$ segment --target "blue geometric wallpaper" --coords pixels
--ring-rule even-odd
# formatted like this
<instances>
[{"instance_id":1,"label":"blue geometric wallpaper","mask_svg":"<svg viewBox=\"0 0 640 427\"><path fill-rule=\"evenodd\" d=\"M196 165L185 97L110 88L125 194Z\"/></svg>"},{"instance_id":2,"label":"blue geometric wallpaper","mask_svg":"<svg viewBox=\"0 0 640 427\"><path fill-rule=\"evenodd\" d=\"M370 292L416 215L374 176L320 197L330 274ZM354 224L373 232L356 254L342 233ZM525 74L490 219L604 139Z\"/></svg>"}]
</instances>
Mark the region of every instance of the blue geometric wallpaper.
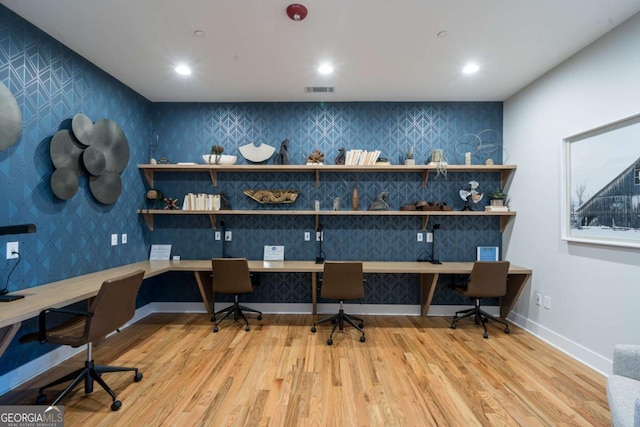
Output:
<instances>
[{"instance_id":1,"label":"blue geometric wallpaper","mask_svg":"<svg viewBox=\"0 0 640 427\"><path fill-rule=\"evenodd\" d=\"M239 155L238 147L250 143L263 143L277 147L288 137L291 164L303 164L306 157L317 148L325 153L325 163L332 164L340 149L382 149L382 156L397 164L409 146L415 149L417 164L426 163L432 149L442 149L451 165L464 163L464 152L473 151L473 164L483 163L488 158L502 164L502 102L386 103L152 103L9 10L0 5L0 79L14 95L23 115L23 132L16 144L0 153L0 195L3 201L0 211L0 226L35 222L37 233L0 237L0 248L10 241L19 241L21 260L7 285L11 292L74 276L146 259L152 244L172 244L172 253L188 260L222 256L222 242L216 240L208 216L156 216L153 233L136 210L143 206L147 183L136 165L149 162L149 157L167 157L171 162L202 162L201 154L208 154L212 144L223 145L226 154ZM365 210L381 190L388 190L390 210L421 200L444 201L458 209L463 206L457 191L476 179L485 192L498 188L499 174L451 173L439 178L432 173L425 189L420 173L322 173L319 188L315 187L315 173L218 173L218 187L213 187L208 173L155 173L155 186L168 196L182 200L186 192L226 193L234 209L265 209L241 193L246 188L297 188L301 193L296 203L279 209L310 210L317 199L323 209L329 209L335 197L341 198L341 210L351 210L351 194L356 176L361 210ZM49 182L54 169L48 152L51 139L59 129L68 129L74 114L83 113L95 121L107 118L119 123L129 142L130 160L122 175L122 193L113 205L102 205L91 196L86 176L80 179L80 187L74 198L64 201L54 197ZM327 259L416 260L431 246L416 241L416 233L421 231L421 218L394 216L321 216L324 233L323 251ZM285 245L285 259L297 260L316 259L318 243L303 241L304 232L314 232L314 216L231 215L218 217L234 235L226 254L260 260L264 244ZM502 246L497 217L431 217L429 224L442 224L436 235L436 257L444 261L473 261L477 245ZM419 293L416 275L367 275L365 304L419 304ZM262 275L260 287L247 299L258 302L297 303L311 302L308 274L272 274ZM146 280L138 299L138 306L154 301L200 301L196 284L191 273L172 273ZM0 360L0 376L50 350L51 346L19 345L15 339ZM463 300L440 285L434 297L434 304L460 304ZM0 262L2 288L15 261L4 260ZM128 244L109 245L111 233L128 234ZM35 329L37 321L26 321L18 335Z\"/></svg>"},{"instance_id":2,"label":"blue geometric wallpaper","mask_svg":"<svg viewBox=\"0 0 640 427\"><path fill-rule=\"evenodd\" d=\"M0 5L0 81L10 89L22 111L23 131L18 141L10 148L0 152L0 194L2 201L0 212L0 226L36 223L37 233L0 236L0 245L3 255L6 241L18 241L21 258L7 285L11 292L78 275L146 259L148 245L143 238L143 230L135 206L144 189L136 166L148 156L141 141L147 141L151 131L151 103L133 91L4 7ZM91 197L86 176L81 178L79 191L70 200L64 201L54 197L50 187L50 178L54 169L49 154L51 137L60 129L69 128L70 121L76 113L84 113L95 121L106 118L116 121L124 131L130 145L130 161L122 175L122 193L113 205L102 205ZM0 360L0 375L51 349L37 344L21 346L14 342ZM16 261L0 257L0 287L4 287L9 273ZM110 233L128 233L128 244L111 247ZM29 329L26 321L18 335Z\"/></svg>"},{"instance_id":3,"label":"blue geometric wallpaper","mask_svg":"<svg viewBox=\"0 0 640 427\"><path fill-rule=\"evenodd\" d=\"M279 148L281 140L288 139L291 164L304 164L306 156L317 148L325 154L325 163L333 163L339 149L382 149L382 155L396 164L409 146L414 147L417 163L426 163L432 148L442 148L449 163L464 164L464 151L474 151L473 163L483 163L488 157L501 164L502 103L372 103L200 103L196 104L166 103L153 104L154 133L157 137L157 148L150 156L167 158L172 162L202 162L201 155L208 153L211 145L223 145L225 154L238 155L238 163L248 163L239 154L239 147L249 143L264 143ZM209 173L155 173L154 186L168 196L182 200L188 192L225 193L234 209L253 209L312 210L316 199L322 209L331 209L334 198L339 196L342 210L351 210L351 197L356 177L361 210L365 210L381 190L389 191L388 203L391 211L420 200L443 201L457 209L464 205L457 192L473 180L479 181L481 189L488 192L498 188L499 176L494 173L448 173L446 177L430 174L428 185L423 189L421 173L380 172L370 173L321 173L319 189L315 185L315 174L311 172L279 173L256 172L250 173L219 172L217 187L213 188ZM421 230L421 219L417 217L391 216L322 216L321 221L324 233L323 251L327 259L344 260L356 259L410 261L426 257L431 245L416 242L416 233ZM315 220L313 216L218 215L218 224L233 232L233 241L227 244L226 255L261 259L264 245L285 245L285 260L312 260L317 256L318 243L303 241L304 232L314 232ZM444 261L467 261L475 259L477 245L501 246L498 217L431 217L430 224L442 224L436 235L436 257ZM223 255L222 242L215 239L208 216L156 216L154 231L149 235L152 243L172 243L172 253L186 259L203 259ZM365 302L375 304L419 304L418 278L411 275L374 275L367 283ZM310 302L308 286L299 288L291 283L306 283L295 275L275 275L263 275L261 288L247 299L262 302ZM243 195L243 189L300 189L300 195L293 205L262 205ZM460 302L456 294L439 287L433 304L454 304ZM478 134L484 148L478 150L477 138ZM476 209L484 209L486 198Z\"/></svg>"}]
</instances>

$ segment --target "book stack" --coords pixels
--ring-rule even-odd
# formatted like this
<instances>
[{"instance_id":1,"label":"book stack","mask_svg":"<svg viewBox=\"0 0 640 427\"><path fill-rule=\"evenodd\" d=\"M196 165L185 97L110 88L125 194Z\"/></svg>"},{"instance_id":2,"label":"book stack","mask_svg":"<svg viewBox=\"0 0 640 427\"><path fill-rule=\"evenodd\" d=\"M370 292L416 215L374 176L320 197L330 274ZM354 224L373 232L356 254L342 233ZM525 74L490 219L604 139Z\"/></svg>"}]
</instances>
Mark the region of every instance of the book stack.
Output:
<instances>
[{"instance_id":1,"label":"book stack","mask_svg":"<svg viewBox=\"0 0 640 427\"><path fill-rule=\"evenodd\" d=\"M193 193L189 193L185 196L183 204L182 210L211 211L216 211L220 210L220 195L208 194L201 193L197 194Z\"/></svg>"},{"instance_id":2,"label":"book stack","mask_svg":"<svg viewBox=\"0 0 640 427\"><path fill-rule=\"evenodd\" d=\"M495 206L489 205L485 207L485 211L488 212L509 212L509 210L508 206Z\"/></svg>"},{"instance_id":3,"label":"book stack","mask_svg":"<svg viewBox=\"0 0 640 427\"><path fill-rule=\"evenodd\" d=\"M380 150L369 151L356 149L357 150L349 150L346 154L345 165L360 165L364 166L369 165L375 165L377 160L381 153Z\"/></svg>"}]
</instances>

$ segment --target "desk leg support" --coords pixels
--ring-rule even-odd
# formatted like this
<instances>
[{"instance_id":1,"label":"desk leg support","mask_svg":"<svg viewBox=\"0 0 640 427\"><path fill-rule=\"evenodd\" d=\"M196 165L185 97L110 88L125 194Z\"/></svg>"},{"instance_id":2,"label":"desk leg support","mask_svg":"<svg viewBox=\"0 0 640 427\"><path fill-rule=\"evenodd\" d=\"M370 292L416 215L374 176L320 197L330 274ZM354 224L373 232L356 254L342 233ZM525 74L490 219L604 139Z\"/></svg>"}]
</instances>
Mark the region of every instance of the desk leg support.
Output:
<instances>
[{"instance_id":1,"label":"desk leg support","mask_svg":"<svg viewBox=\"0 0 640 427\"><path fill-rule=\"evenodd\" d=\"M312 271L311 276L312 298L312 315L317 315L317 286L318 280L317 282L318 273Z\"/></svg>"},{"instance_id":2,"label":"desk leg support","mask_svg":"<svg viewBox=\"0 0 640 427\"><path fill-rule=\"evenodd\" d=\"M0 328L0 357L8 347L11 341L18 331L21 325L21 321L17 323Z\"/></svg>"},{"instance_id":3,"label":"desk leg support","mask_svg":"<svg viewBox=\"0 0 640 427\"><path fill-rule=\"evenodd\" d=\"M440 274L434 273L424 273L420 275L420 292L421 312L421 316L427 316L438 280Z\"/></svg>"},{"instance_id":4,"label":"desk leg support","mask_svg":"<svg viewBox=\"0 0 640 427\"><path fill-rule=\"evenodd\" d=\"M525 286L531 276L530 274L509 274L507 281L507 294L503 297L500 298L500 317L506 318L512 310Z\"/></svg>"},{"instance_id":5,"label":"desk leg support","mask_svg":"<svg viewBox=\"0 0 640 427\"><path fill-rule=\"evenodd\" d=\"M195 271L194 273L200 292L203 302L208 313L211 315L214 313L215 295L213 291L212 283L211 272L207 271Z\"/></svg>"}]
</instances>

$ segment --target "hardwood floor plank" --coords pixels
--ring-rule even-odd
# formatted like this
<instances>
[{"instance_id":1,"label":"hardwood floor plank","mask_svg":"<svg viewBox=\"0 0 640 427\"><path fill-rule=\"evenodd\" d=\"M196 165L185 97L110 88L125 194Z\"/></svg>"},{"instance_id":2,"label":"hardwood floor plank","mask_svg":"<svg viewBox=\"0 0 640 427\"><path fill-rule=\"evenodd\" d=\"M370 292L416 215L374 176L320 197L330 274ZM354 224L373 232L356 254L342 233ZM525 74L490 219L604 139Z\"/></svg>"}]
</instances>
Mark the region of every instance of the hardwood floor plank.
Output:
<instances>
[{"instance_id":1,"label":"hardwood floor plank","mask_svg":"<svg viewBox=\"0 0 640 427\"><path fill-rule=\"evenodd\" d=\"M460 322L455 331L449 328L450 318L406 316L365 316L366 343L359 342L359 334L349 327L335 333L333 346L326 345L331 324L319 325L316 334L309 331L315 317L308 315L265 315L261 322L250 318L251 330L245 333L242 323L224 322L214 335L208 316L200 314L163 314L146 317L95 347L93 356L97 363L139 367L145 378L136 384L129 373L110 373L103 376L124 404L119 412L111 412L109 395L98 386L87 396L81 387L64 401L66 425L119 426L373 426L605 426L610 424L604 377L515 326L505 335L497 325L490 325L488 340L482 338L482 329L471 322ZM84 352L0 397L0 404L33 404L39 386L83 364ZM51 397L62 390L62 386L47 393Z\"/></svg>"}]
</instances>

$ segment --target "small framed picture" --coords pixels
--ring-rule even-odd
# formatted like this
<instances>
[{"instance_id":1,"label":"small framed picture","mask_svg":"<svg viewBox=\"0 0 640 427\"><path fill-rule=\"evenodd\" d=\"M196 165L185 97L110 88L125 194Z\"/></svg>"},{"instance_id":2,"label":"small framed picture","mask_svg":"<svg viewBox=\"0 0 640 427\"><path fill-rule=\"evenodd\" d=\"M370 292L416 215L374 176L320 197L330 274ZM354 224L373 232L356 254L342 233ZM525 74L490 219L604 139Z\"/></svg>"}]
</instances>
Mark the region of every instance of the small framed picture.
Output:
<instances>
[{"instance_id":1,"label":"small framed picture","mask_svg":"<svg viewBox=\"0 0 640 427\"><path fill-rule=\"evenodd\" d=\"M499 261L499 248L494 246L477 246L477 261Z\"/></svg>"}]
</instances>

